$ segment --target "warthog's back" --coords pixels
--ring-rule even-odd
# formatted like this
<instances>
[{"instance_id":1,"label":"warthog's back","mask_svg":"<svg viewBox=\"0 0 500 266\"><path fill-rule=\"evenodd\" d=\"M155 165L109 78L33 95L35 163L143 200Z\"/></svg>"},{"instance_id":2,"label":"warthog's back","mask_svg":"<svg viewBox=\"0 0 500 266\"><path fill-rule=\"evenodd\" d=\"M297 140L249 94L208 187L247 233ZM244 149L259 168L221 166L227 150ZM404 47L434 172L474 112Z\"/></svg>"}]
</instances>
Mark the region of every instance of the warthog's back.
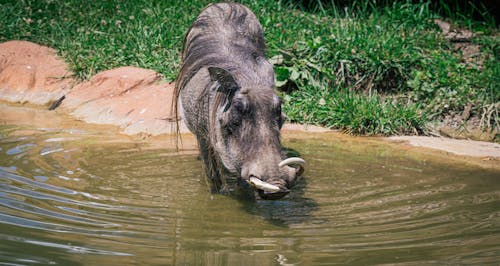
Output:
<instances>
[{"instance_id":1,"label":"warthog's back","mask_svg":"<svg viewBox=\"0 0 500 266\"><path fill-rule=\"evenodd\" d=\"M190 28L185 38L182 59L182 64L176 83L176 93L181 99L184 117L191 131L206 131L207 120L210 98L214 96L208 87L210 80L207 69L209 67L219 67L230 72L240 86L269 89L274 87L274 74L272 66L265 58L265 45L261 26L255 15L245 6L234 3L217 3L209 6L202 11ZM196 116L196 122L192 118Z\"/></svg>"},{"instance_id":2,"label":"warthog's back","mask_svg":"<svg viewBox=\"0 0 500 266\"><path fill-rule=\"evenodd\" d=\"M201 69L211 66L215 66L226 69L231 72L241 82L265 83L272 86L274 81L274 76L272 72L272 67L265 59L265 45L261 26L257 18L249 9L242 5L233 3L221 3L211 5L201 12L186 35L182 57L183 65L178 76L179 87L183 88L190 79Z\"/></svg>"}]
</instances>

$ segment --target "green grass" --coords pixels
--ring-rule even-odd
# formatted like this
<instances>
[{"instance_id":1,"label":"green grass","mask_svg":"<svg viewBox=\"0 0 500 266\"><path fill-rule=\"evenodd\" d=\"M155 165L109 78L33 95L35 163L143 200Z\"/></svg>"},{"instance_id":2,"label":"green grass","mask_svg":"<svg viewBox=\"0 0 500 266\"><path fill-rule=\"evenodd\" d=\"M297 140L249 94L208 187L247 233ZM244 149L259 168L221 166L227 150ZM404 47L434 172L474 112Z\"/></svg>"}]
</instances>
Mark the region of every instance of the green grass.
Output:
<instances>
[{"instance_id":1,"label":"green grass","mask_svg":"<svg viewBox=\"0 0 500 266\"><path fill-rule=\"evenodd\" d=\"M482 30L467 45L480 45L479 53L472 60L464 61L461 51L454 48L454 44L445 38L433 20L439 16L431 10L428 2L417 4L401 1L380 7L357 6L356 2L349 8L342 10L333 7L314 14L292 10L281 12L267 25L271 52L274 58L278 84L288 95L286 110L289 117L295 121L305 121L333 127L360 134L392 134L426 132L428 121L435 121L450 115L461 115L467 106L471 105L471 116L481 117L484 130L499 130L498 110L500 98L499 53L500 38L494 25L462 20L456 22L460 25L468 24L473 31ZM351 98L351 94L356 95L357 101L345 101L341 98ZM320 98L324 101L324 105L317 105ZM356 102L356 104L341 104L346 102ZM488 121L483 121L485 117L489 117ZM341 91L349 91L347 95Z\"/></svg>"},{"instance_id":2,"label":"green grass","mask_svg":"<svg viewBox=\"0 0 500 266\"><path fill-rule=\"evenodd\" d=\"M131 65L155 70L165 75L167 79L174 80L179 63L179 55L182 44L183 36L198 11L207 5L208 1L176 1L172 0L162 1L102 1L26 0L12 0L1 4L0 9L0 41L15 39L28 40L55 48L71 66L78 78L87 79L100 71L126 65Z\"/></svg>"},{"instance_id":3,"label":"green grass","mask_svg":"<svg viewBox=\"0 0 500 266\"><path fill-rule=\"evenodd\" d=\"M484 130L499 130L498 112L500 97L499 34L494 22L481 23L473 20L466 14L452 13L446 5L439 6L454 18L453 24L477 32L469 44L480 45L479 54L472 60L464 61L461 52L441 34L433 19L440 17L429 2L414 3L403 1L380 5L363 4L367 1L353 1L346 9L329 4L323 5L314 12L307 12L286 2L267 0L263 1L242 1L256 13L263 26L268 47L268 55L275 63L277 85L285 101L284 109L291 121L312 123L340 129L357 134L421 134L426 132L428 123L450 115L460 115L466 106L471 106L471 116L482 118ZM78 78L87 79L99 71L125 65L130 65L152 69L165 75L166 79L174 80L179 66L179 56L185 32L198 13L210 1L86 1L68 0L0 1L0 41L16 39L28 40L55 48L70 65Z\"/></svg>"},{"instance_id":4,"label":"green grass","mask_svg":"<svg viewBox=\"0 0 500 266\"><path fill-rule=\"evenodd\" d=\"M395 99L385 99L376 95L369 97L359 94L343 90L312 90L301 90L291 94L284 96L285 104L284 112L290 117L299 118L297 120L309 123L322 125L333 128L342 129L347 132L353 134L371 135L374 134L393 135L402 134L422 134L422 126L426 121L424 117L416 104L402 104Z\"/></svg>"}]
</instances>

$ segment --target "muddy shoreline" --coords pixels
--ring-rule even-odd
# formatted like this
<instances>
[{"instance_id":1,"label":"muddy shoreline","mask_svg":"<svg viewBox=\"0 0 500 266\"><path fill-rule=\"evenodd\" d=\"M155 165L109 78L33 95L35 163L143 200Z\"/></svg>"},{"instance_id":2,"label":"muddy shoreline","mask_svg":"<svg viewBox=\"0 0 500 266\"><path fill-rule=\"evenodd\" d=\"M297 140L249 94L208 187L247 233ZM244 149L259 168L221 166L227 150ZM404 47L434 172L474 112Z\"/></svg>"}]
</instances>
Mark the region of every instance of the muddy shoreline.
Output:
<instances>
[{"instance_id":1,"label":"muddy shoreline","mask_svg":"<svg viewBox=\"0 0 500 266\"><path fill-rule=\"evenodd\" d=\"M496 169L500 169L500 145L495 143L432 137L406 136L390 137L375 137L353 136L336 131L316 126L286 123L282 129L283 141L293 141L297 139L320 139L327 142L334 139L343 142L348 148L355 144L361 143L367 147L384 147L388 146L404 153L408 156L424 160L431 158L444 163L449 162L459 162L469 166ZM130 135L124 133L118 126L87 123L72 116L62 110L49 111L42 106L27 104L19 104L0 101L0 125L26 127L26 130L19 130L14 133L24 136L29 135L31 130L40 131L47 131L86 132L86 134L106 135L110 142L123 142L146 143L149 148L175 149L175 137L171 134L154 135L142 133ZM181 135L180 148L182 153L197 153L196 141L193 135L184 131Z\"/></svg>"},{"instance_id":2,"label":"muddy shoreline","mask_svg":"<svg viewBox=\"0 0 500 266\"><path fill-rule=\"evenodd\" d=\"M132 139L152 139L173 133L175 125L171 106L174 87L173 83L165 81L161 75L151 70L132 67L124 67L103 71L86 81L80 82L74 80L67 64L57 57L55 50L26 41L8 41L0 44L0 102L0 120L3 124L30 125L59 128L72 127L96 130L111 130L118 135L125 134ZM322 134L334 134L338 138L354 138L360 141L375 140L407 147L424 148L454 156L462 156L473 158L487 165L498 163L500 159L500 144L488 142L455 139L440 137L404 136L384 138L356 137L348 136L332 130L312 125L286 124L282 131L286 136L293 133ZM181 120L180 133L187 135L191 135ZM195 145L193 141L187 141L191 147Z\"/></svg>"}]
</instances>

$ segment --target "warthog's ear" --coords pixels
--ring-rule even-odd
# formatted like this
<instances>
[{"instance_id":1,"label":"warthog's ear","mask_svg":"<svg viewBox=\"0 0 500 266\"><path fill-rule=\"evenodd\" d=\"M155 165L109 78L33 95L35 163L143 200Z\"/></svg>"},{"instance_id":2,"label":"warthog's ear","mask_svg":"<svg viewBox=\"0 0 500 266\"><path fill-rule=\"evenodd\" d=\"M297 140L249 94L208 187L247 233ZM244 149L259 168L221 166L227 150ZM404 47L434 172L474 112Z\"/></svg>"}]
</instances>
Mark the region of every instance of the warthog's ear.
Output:
<instances>
[{"instance_id":1,"label":"warthog's ear","mask_svg":"<svg viewBox=\"0 0 500 266\"><path fill-rule=\"evenodd\" d=\"M208 67L209 74L212 81L217 81L220 85L217 90L224 93L232 96L236 90L238 90L239 87L232 75L227 71L224 69L216 67Z\"/></svg>"},{"instance_id":2,"label":"warthog's ear","mask_svg":"<svg viewBox=\"0 0 500 266\"><path fill-rule=\"evenodd\" d=\"M212 82L218 82L219 86L217 87L217 91L224 93L226 95L226 99L225 103L224 112L228 110L231 105L234 96L239 87L234 78L229 72L224 69L216 67L208 67L209 74Z\"/></svg>"}]
</instances>

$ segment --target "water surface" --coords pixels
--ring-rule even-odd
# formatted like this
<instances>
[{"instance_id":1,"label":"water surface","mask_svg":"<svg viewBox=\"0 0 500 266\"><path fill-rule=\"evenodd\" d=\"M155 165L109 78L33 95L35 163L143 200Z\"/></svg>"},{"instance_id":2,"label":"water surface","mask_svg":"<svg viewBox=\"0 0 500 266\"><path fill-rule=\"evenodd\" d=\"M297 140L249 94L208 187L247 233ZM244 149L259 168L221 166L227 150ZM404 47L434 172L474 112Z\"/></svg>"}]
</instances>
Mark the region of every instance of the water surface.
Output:
<instances>
[{"instance_id":1,"label":"water surface","mask_svg":"<svg viewBox=\"0 0 500 266\"><path fill-rule=\"evenodd\" d=\"M415 156L412 151L399 149L381 142L365 141L359 138L338 138L329 134L285 134L284 141L287 147L299 151L308 164L304 178L289 196L275 202L240 196L209 194L195 148L189 145L181 152L175 152L168 139L143 141L100 131L84 130L67 123L61 128L54 124L44 127L42 122L26 126L0 116L0 264L11 265L302 265L325 265L340 264L357 265L380 264L428 265L457 264L496 264L500 259L500 171L467 165L459 161L446 161L427 156Z\"/></svg>"}]
</instances>

